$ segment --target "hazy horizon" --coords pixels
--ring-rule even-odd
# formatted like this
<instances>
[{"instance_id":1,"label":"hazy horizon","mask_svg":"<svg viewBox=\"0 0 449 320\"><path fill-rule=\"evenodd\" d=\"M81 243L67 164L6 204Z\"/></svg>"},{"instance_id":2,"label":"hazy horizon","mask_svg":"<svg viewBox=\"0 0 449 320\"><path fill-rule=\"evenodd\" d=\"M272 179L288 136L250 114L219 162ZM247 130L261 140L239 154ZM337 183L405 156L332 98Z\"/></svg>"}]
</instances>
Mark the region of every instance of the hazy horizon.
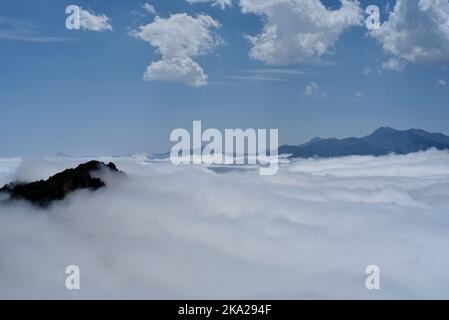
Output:
<instances>
[{"instance_id":1,"label":"hazy horizon","mask_svg":"<svg viewBox=\"0 0 449 320\"><path fill-rule=\"evenodd\" d=\"M27 154L14 154L6 155L0 153L0 157L6 158L25 157L43 157L48 156L63 155L77 157L90 157L113 156L117 156L117 157L144 153L151 154L161 154L169 152L172 145L168 145L166 150L157 151L145 150L138 150L133 152L121 154L116 153L114 154L103 154L99 153L83 154L77 154L64 152L63 150L59 150L52 153L44 154L35 154L31 155ZM375 129L366 134L359 136L344 136L340 137L336 136L331 136L327 137L321 136L315 136L303 141L297 143L289 144L280 142L278 146L291 145L300 145L308 142L315 138L330 139L334 138L341 139L353 137L360 138L372 134L376 130L382 127L386 127L387 126L382 126ZM449 137L449 133L447 134L444 132L438 132L421 128L415 128L401 129L389 127L401 131L405 131L414 129L418 129L426 131L430 133L441 133ZM246 127L241 129L247 129ZM208 129L207 127L203 129Z\"/></svg>"}]
</instances>

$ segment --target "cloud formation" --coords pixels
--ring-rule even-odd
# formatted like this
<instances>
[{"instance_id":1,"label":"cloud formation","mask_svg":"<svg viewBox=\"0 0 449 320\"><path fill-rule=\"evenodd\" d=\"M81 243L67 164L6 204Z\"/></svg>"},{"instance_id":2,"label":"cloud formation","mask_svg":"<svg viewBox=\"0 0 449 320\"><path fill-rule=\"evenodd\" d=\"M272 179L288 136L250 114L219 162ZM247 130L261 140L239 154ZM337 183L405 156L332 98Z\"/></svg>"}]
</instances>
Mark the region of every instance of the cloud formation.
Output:
<instances>
[{"instance_id":1,"label":"cloud formation","mask_svg":"<svg viewBox=\"0 0 449 320\"><path fill-rule=\"evenodd\" d=\"M158 14L157 13L153 5L149 4L150 3L146 3L141 7L148 13L154 15Z\"/></svg>"},{"instance_id":2,"label":"cloud formation","mask_svg":"<svg viewBox=\"0 0 449 320\"><path fill-rule=\"evenodd\" d=\"M390 58L390 59L382 63L382 69L387 70L399 71L403 71L405 68L406 67L406 63L402 60L395 58Z\"/></svg>"},{"instance_id":3,"label":"cloud formation","mask_svg":"<svg viewBox=\"0 0 449 320\"><path fill-rule=\"evenodd\" d=\"M4 17L0 16L0 40L19 41L40 43L59 42L71 40L68 38L60 37L44 35L40 34L39 30L39 26L33 23L19 19Z\"/></svg>"},{"instance_id":4,"label":"cloud formation","mask_svg":"<svg viewBox=\"0 0 449 320\"><path fill-rule=\"evenodd\" d=\"M227 5L228 6L232 6L232 0L186 0L187 2L191 4L202 3L210 3L214 6L218 6L222 9L225 9Z\"/></svg>"},{"instance_id":5,"label":"cloud formation","mask_svg":"<svg viewBox=\"0 0 449 320\"><path fill-rule=\"evenodd\" d=\"M107 31L113 31L112 27L107 16L103 14L97 15L93 12L84 9L80 7L79 9L80 19L80 28L86 30L98 32Z\"/></svg>"},{"instance_id":6,"label":"cloud formation","mask_svg":"<svg viewBox=\"0 0 449 320\"><path fill-rule=\"evenodd\" d=\"M198 15L194 17L184 14L174 14L167 18L156 17L154 21L131 32L132 36L144 40L157 49L162 56L161 60L153 63L149 66L144 75L144 79L149 80L156 80L180 82L195 87L206 85L208 77L204 72L201 66L191 58L209 53L217 46L221 43L220 39L212 30L220 27L219 22L207 15Z\"/></svg>"},{"instance_id":7,"label":"cloud formation","mask_svg":"<svg viewBox=\"0 0 449 320\"><path fill-rule=\"evenodd\" d=\"M390 12L388 21L382 24L379 30L372 30L368 33L381 43L385 52L391 55L396 59L401 59L405 62L427 65L442 65L447 66L449 62L449 2L446 0L421 0L417 1L397 0L392 12ZM389 68L393 70L401 70L401 68Z\"/></svg>"},{"instance_id":8,"label":"cloud formation","mask_svg":"<svg viewBox=\"0 0 449 320\"><path fill-rule=\"evenodd\" d=\"M304 95L307 96L313 96L317 93L319 88L317 84L315 82L311 82L311 83L307 85L304 91Z\"/></svg>"},{"instance_id":9,"label":"cloud formation","mask_svg":"<svg viewBox=\"0 0 449 320\"><path fill-rule=\"evenodd\" d=\"M320 0L239 0L243 12L256 14L263 17L264 25L262 33L255 36L247 36L252 46L249 54L251 58L275 65L285 65L304 62L318 58L329 52L340 38L341 34L351 27L361 25L362 13L359 2L350 0L341 0L341 7L337 10L332 10L325 7Z\"/></svg>"},{"instance_id":10,"label":"cloud formation","mask_svg":"<svg viewBox=\"0 0 449 320\"><path fill-rule=\"evenodd\" d=\"M356 92L352 98L351 100L354 102L359 102L365 99L367 97L361 92Z\"/></svg>"},{"instance_id":11,"label":"cloud formation","mask_svg":"<svg viewBox=\"0 0 449 320\"><path fill-rule=\"evenodd\" d=\"M293 79L299 76L306 74L306 73L300 70L291 68L260 68L256 69L251 69L241 70L245 73L242 75L238 75L228 76L229 79L244 80L251 82L276 81L288 81Z\"/></svg>"},{"instance_id":12,"label":"cloud formation","mask_svg":"<svg viewBox=\"0 0 449 320\"><path fill-rule=\"evenodd\" d=\"M191 86L196 87L207 85L208 76L204 72L201 66L196 62L187 56L181 56L179 57L167 58L151 63L144 74L144 79L150 81L158 80L163 81L181 82Z\"/></svg>"},{"instance_id":13,"label":"cloud formation","mask_svg":"<svg viewBox=\"0 0 449 320\"><path fill-rule=\"evenodd\" d=\"M7 298L266 298L448 298L449 234L447 230L449 203L449 152L429 151L404 156L362 157L298 160L281 166L276 176L261 177L256 169L230 171L225 174L218 174L204 167L174 166L166 162L137 162L131 158L104 158L99 160L113 160L128 176L124 180L105 177L108 187L97 192L76 192L44 213L21 202L0 208L0 298ZM52 158L37 160L0 159L0 185L13 177L27 180L45 178L64 168L74 166L86 159ZM379 265L381 272L381 291L373 292L365 289L365 267L372 264ZM81 291L65 290L65 267L72 264L79 265L81 273Z\"/></svg>"}]
</instances>

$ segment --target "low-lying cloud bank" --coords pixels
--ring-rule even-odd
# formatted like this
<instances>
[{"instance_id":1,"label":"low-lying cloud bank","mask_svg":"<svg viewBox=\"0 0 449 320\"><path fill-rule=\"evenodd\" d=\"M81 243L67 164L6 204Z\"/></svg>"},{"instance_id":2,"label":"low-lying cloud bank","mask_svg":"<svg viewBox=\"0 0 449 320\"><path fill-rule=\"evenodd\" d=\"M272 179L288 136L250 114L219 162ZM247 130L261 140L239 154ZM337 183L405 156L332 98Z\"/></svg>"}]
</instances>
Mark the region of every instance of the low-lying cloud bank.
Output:
<instances>
[{"instance_id":1,"label":"low-lying cloud bank","mask_svg":"<svg viewBox=\"0 0 449 320\"><path fill-rule=\"evenodd\" d=\"M299 160L281 166L276 176L260 177L257 169L242 170L219 174L204 167L174 166L166 162L137 161L132 158L99 159L113 161L127 173L127 180L108 178L109 186L94 193L80 191L45 211L35 209L25 203L0 206L0 298L374 298L449 298L449 279L447 272L449 265L449 152L429 151L404 156L368 157L351 157L322 160ZM84 159L54 158L50 159L0 159L0 185L12 179L28 180L41 179L84 161ZM81 273L81 290L68 291L65 287L65 267L72 264L79 265ZM381 269L381 291L370 291L365 288L365 267L374 264Z\"/></svg>"}]
</instances>

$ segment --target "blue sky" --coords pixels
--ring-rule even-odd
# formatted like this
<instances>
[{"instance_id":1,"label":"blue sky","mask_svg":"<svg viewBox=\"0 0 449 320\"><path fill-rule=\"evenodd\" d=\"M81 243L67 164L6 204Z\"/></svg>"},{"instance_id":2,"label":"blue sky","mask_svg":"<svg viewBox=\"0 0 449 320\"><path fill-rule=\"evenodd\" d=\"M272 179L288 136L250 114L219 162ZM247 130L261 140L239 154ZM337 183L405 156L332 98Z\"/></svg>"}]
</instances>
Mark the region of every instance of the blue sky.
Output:
<instances>
[{"instance_id":1,"label":"blue sky","mask_svg":"<svg viewBox=\"0 0 449 320\"><path fill-rule=\"evenodd\" d=\"M327 137L362 136L381 126L391 126L399 129L418 128L449 134L449 120L448 61L436 55L417 55L410 52L446 52L448 45L445 31L434 33L435 16L443 22L446 17L433 10L417 11L418 26L423 30L403 43L392 43L389 35L402 31L411 32L416 25L398 25L393 21L376 36L371 36L364 24L344 28L335 42L330 41L324 53L298 59L293 51L288 61L273 63L249 54L254 45L245 37L261 34L269 19L265 13L244 12L239 0L223 9L210 3L191 4L183 0L144 1L94 0L90 1L2 0L0 6L0 156L49 155L60 151L76 155L167 151L170 147L169 134L175 128L191 128L193 120L202 120L204 128L279 128L280 144L298 144L316 136ZM201 14L219 22L220 28L211 28L210 32L221 41L205 52L191 57L207 75L207 84L195 87L179 81L144 80L143 75L150 64L164 59L159 48L131 33L141 26L147 26L155 22L155 16L141 8L146 3L153 5L160 19L169 19L171 15L185 13L195 19ZM106 15L113 31L67 30L65 8L70 4L75 4L96 15ZM387 7L387 1L359 1L363 10L371 3L381 8L381 23L388 23L387 9L405 13L392 1ZM340 10L340 1L322 1L328 10ZM303 31L294 29L297 22L292 20L292 28L288 29L287 39ZM391 70L386 63L391 60L399 62L398 70ZM283 57L282 47L269 57ZM323 39L327 39L326 30L315 30ZM272 25L280 18L274 15ZM159 35L166 31L158 29Z\"/></svg>"}]
</instances>

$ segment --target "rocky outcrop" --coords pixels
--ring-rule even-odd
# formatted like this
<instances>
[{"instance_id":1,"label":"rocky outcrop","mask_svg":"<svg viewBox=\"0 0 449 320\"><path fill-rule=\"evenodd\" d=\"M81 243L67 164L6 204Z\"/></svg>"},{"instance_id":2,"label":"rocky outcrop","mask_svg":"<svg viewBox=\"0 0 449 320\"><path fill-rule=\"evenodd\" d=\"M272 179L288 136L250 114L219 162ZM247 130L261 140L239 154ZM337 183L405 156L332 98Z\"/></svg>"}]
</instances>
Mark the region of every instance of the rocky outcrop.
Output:
<instances>
[{"instance_id":1,"label":"rocky outcrop","mask_svg":"<svg viewBox=\"0 0 449 320\"><path fill-rule=\"evenodd\" d=\"M116 173L120 173L116 166L111 162L107 164L97 161L90 161L72 169L68 169L62 172L58 173L46 180L42 180L30 183L25 183L13 182L6 185L0 189L0 193L3 193L7 195L8 200L26 200L40 207L48 207L53 201L62 200L69 194L77 190L86 189L94 191L105 186L105 183L99 178L92 175L101 171Z\"/></svg>"}]
</instances>

